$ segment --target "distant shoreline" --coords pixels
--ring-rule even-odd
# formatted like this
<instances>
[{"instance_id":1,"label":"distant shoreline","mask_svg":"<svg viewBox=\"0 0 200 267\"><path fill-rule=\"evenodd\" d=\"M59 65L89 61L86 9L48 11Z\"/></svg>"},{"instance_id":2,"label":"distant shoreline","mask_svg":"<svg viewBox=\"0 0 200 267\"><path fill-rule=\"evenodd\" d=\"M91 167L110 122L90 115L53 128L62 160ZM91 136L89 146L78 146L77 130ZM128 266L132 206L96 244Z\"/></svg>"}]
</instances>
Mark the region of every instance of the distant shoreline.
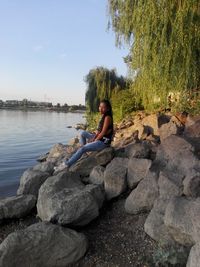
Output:
<instances>
[{"instance_id":1,"label":"distant shoreline","mask_svg":"<svg viewBox=\"0 0 200 267\"><path fill-rule=\"evenodd\" d=\"M11 110L15 111L13 110L28 111L42 111L55 112L72 113L84 113L87 111L85 110L71 110L60 107L60 108L53 107L51 108L31 107L25 107L27 108L21 107L0 107L0 110Z\"/></svg>"}]
</instances>

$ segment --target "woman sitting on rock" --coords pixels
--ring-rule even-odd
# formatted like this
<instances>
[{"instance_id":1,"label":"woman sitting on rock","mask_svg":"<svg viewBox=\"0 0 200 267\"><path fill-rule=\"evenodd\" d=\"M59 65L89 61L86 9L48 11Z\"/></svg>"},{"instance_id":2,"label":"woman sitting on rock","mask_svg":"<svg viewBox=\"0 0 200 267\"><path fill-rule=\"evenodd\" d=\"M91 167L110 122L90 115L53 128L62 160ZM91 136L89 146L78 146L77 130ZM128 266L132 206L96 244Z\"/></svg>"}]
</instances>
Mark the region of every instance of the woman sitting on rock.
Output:
<instances>
[{"instance_id":1,"label":"woman sitting on rock","mask_svg":"<svg viewBox=\"0 0 200 267\"><path fill-rule=\"evenodd\" d=\"M68 168L73 164L79 159L80 159L83 154L90 151L99 151L110 145L111 141L112 141L113 131L113 123L112 108L110 102L107 100L102 100L100 103L99 108L99 112L100 112L102 116L100 121L96 132L95 133L91 133L86 131L82 131L80 135L80 147L76 152L70 159L63 162L57 167L53 168L56 172L61 171ZM86 140L88 140L88 143L86 143Z\"/></svg>"}]
</instances>

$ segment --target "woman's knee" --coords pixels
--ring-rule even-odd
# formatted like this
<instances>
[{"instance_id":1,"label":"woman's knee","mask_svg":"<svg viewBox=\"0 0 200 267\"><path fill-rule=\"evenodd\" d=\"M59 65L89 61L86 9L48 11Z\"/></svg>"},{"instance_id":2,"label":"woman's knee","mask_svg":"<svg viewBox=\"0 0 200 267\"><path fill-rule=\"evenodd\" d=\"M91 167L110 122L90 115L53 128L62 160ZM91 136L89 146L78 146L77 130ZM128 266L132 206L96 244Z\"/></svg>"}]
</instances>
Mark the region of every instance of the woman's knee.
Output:
<instances>
[{"instance_id":1,"label":"woman's knee","mask_svg":"<svg viewBox=\"0 0 200 267\"><path fill-rule=\"evenodd\" d=\"M85 137L86 131L81 131L79 135L79 137Z\"/></svg>"}]
</instances>

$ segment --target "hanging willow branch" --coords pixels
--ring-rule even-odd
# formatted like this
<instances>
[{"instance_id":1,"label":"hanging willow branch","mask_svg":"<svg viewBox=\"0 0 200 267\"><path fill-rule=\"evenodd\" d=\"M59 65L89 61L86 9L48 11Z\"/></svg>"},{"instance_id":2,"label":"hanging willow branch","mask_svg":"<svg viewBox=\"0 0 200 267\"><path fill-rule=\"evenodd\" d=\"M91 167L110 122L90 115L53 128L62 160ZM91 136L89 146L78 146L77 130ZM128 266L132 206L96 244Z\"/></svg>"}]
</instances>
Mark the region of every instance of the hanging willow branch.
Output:
<instances>
[{"instance_id":1,"label":"hanging willow branch","mask_svg":"<svg viewBox=\"0 0 200 267\"><path fill-rule=\"evenodd\" d=\"M128 81L122 76L117 75L115 69L109 70L106 68L102 67L98 67L96 68L91 70L85 78L85 82L87 83L86 99L86 104L90 112L97 112L100 100L105 99L103 98L108 99L110 100L113 93L117 93L119 91L127 88Z\"/></svg>"},{"instance_id":2,"label":"hanging willow branch","mask_svg":"<svg viewBox=\"0 0 200 267\"><path fill-rule=\"evenodd\" d=\"M110 21L109 23L116 34L116 41L118 46L125 42L130 47L129 62L129 66L132 70L139 69L140 72L132 86L135 92L142 100L145 108L152 108L156 102L160 104L166 105L167 96L170 92L177 93L181 96L188 92L200 90L200 0L132 0L108 0L108 4Z\"/></svg>"}]
</instances>

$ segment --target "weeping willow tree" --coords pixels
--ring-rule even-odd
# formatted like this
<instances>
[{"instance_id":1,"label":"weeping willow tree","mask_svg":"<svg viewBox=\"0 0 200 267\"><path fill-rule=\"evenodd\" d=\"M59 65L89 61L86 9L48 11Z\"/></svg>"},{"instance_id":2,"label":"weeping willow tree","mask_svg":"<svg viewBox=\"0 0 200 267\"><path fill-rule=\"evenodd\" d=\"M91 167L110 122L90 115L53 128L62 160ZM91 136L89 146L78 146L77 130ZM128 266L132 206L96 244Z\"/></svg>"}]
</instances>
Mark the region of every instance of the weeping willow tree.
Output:
<instances>
[{"instance_id":1,"label":"weeping willow tree","mask_svg":"<svg viewBox=\"0 0 200 267\"><path fill-rule=\"evenodd\" d=\"M128 81L122 76L117 75L115 70L114 69L110 70L106 68L102 67L98 67L94 69L91 69L87 76L85 77L85 81L87 84L87 88L85 100L87 108L88 108L89 112L97 112L98 110L99 103L101 99L106 99L111 100L112 94L116 94L121 90L123 90L127 88Z\"/></svg>"},{"instance_id":2,"label":"weeping willow tree","mask_svg":"<svg viewBox=\"0 0 200 267\"><path fill-rule=\"evenodd\" d=\"M116 45L121 46L124 42L129 46L130 51L127 57L128 64L131 70L137 70L137 76L134 80L132 87L138 97L142 99L142 103L146 109L153 109L157 105L166 107L169 94L175 95L179 100L188 99L194 91L198 96L200 92L200 0L112 0L108 0L109 20L109 27L112 27L116 35Z\"/></svg>"}]
</instances>

